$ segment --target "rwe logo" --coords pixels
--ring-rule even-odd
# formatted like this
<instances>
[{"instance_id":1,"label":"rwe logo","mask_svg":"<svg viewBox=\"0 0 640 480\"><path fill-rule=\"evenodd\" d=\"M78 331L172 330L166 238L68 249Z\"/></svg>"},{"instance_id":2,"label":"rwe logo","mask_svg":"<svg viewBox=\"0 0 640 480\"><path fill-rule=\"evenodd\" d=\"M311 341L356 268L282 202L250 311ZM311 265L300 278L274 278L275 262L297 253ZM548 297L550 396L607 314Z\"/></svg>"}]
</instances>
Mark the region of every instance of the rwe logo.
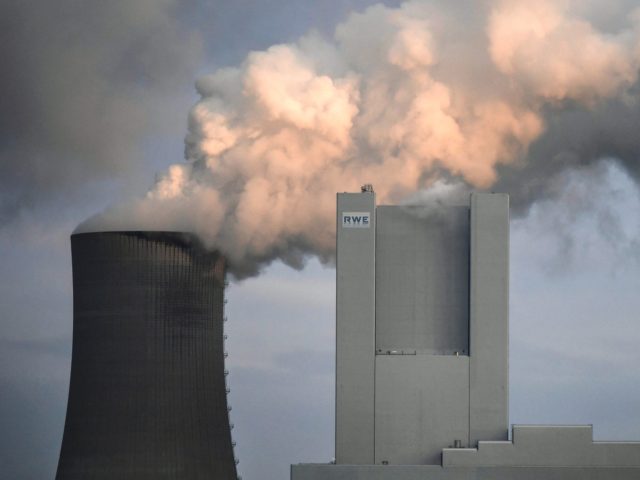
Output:
<instances>
[{"instance_id":1,"label":"rwe logo","mask_svg":"<svg viewBox=\"0 0 640 480\"><path fill-rule=\"evenodd\" d=\"M370 212L342 212L342 228L370 228Z\"/></svg>"}]
</instances>

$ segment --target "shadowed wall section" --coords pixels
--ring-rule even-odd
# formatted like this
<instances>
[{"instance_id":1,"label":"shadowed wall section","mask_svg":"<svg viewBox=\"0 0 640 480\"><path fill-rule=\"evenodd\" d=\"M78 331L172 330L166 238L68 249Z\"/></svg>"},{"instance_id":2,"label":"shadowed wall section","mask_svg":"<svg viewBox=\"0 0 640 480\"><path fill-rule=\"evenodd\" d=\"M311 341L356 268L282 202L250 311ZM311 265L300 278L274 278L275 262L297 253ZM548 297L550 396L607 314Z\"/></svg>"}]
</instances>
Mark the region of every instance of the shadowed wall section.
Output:
<instances>
[{"instance_id":1,"label":"shadowed wall section","mask_svg":"<svg viewBox=\"0 0 640 480\"><path fill-rule=\"evenodd\" d=\"M207 252L192 235L174 232L98 232L72 235L74 306L73 346L70 388L65 427L56 480L236 479L236 472L227 407L223 340L224 258L217 253Z\"/></svg>"}]
</instances>

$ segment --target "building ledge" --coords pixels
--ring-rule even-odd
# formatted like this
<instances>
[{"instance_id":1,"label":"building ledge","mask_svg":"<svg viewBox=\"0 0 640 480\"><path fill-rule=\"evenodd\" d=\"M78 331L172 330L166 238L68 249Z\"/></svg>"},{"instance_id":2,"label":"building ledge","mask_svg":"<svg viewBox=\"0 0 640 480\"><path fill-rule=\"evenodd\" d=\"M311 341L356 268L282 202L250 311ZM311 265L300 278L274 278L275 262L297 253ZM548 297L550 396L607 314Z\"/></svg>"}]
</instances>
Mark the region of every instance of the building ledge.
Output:
<instances>
[{"instance_id":1,"label":"building ledge","mask_svg":"<svg viewBox=\"0 0 640 480\"><path fill-rule=\"evenodd\" d=\"M566 426L550 426L514 425L512 432L512 441L480 441L477 448L444 448L442 456L442 465L448 467L510 466L589 467L640 467L640 442L593 442L592 425Z\"/></svg>"}]
</instances>

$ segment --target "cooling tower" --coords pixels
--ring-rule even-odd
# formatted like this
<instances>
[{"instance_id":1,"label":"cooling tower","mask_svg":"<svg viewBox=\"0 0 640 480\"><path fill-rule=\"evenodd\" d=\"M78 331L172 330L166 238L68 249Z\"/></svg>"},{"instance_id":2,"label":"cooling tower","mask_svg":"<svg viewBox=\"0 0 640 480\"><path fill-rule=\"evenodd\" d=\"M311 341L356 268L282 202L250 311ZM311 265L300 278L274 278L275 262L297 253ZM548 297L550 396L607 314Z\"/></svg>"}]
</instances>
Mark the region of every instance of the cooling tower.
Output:
<instances>
[{"instance_id":1,"label":"cooling tower","mask_svg":"<svg viewBox=\"0 0 640 480\"><path fill-rule=\"evenodd\" d=\"M129 480L193 479L224 480L237 478L227 407L223 344L224 258L219 254L206 251L192 235L173 232L102 232L76 234L71 237L73 266L74 311L71 380L64 433L56 480Z\"/></svg>"}]
</instances>

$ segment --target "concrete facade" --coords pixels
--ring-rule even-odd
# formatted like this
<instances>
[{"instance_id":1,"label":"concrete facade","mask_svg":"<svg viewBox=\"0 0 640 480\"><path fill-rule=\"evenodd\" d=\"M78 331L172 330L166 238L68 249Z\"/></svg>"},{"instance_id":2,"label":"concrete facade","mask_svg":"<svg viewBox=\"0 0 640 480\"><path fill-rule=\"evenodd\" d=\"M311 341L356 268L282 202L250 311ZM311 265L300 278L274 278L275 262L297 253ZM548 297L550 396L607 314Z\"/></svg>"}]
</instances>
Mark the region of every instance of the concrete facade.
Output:
<instances>
[{"instance_id":1,"label":"concrete facade","mask_svg":"<svg viewBox=\"0 0 640 480\"><path fill-rule=\"evenodd\" d=\"M291 471L291 480L628 480L640 478L640 442L592 442L592 426L525 426L515 425L512 431L512 441L480 441L478 448L444 448L442 454L442 465L377 465L361 466L317 464L293 465Z\"/></svg>"},{"instance_id":2,"label":"concrete facade","mask_svg":"<svg viewBox=\"0 0 640 480\"><path fill-rule=\"evenodd\" d=\"M375 464L439 464L442 446L452 445L457 441L469 445L469 283L470 219L468 206L450 206L435 212L416 206L379 206L376 210L375 295L375 323L376 345L375 370Z\"/></svg>"},{"instance_id":3,"label":"concrete facade","mask_svg":"<svg viewBox=\"0 0 640 480\"><path fill-rule=\"evenodd\" d=\"M453 446L455 440L460 440L464 445L468 445L469 423L469 397L468 393L469 357L448 355L378 355L376 359L376 370L375 463L379 465L386 463L392 465L440 464L443 446Z\"/></svg>"},{"instance_id":4,"label":"concrete facade","mask_svg":"<svg viewBox=\"0 0 640 480\"><path fill-rule=\"evenodd\" d=\"M512 432L512 441L480 441L477 448L443 449L442 460L443 467L490 467L494 466L523 467L640 467L640 442L593 442L592 425L554 426L514 425ZM637 470L638 478L640 478L640 470Z\"/></svg>"},{"instance_id":5,"label":"concrete facade","mask_svg":"<svg viewBox=\"0 0 640 480\"><path fill-rule=\"evenodd\" d=\"M337 255L336 462L329 465L312 464L292 465L291 480L525 480L529 479L550 480L623 480L640 478L640 442L593 443L590 426L514 426L511 442L508 437L509 196L503 194L473 193L465 205L409 206L376 206L372 191L359 194L338 194ZM366 229L358 222L344 220L345 211L361 218L364 211L372 213Z\"/></svg>"},{"instance_id":6,"label":"concrete facade","mask_svg":"<svg viewBox=\"0 0 640 480\"><path fill-rule=\"evenodd\" d=\"M291 465L291 480L638 480L640 468L615 466L607 467L520 467L446 467L427 465L414 466L410 465L389 465L385 466L373 465L354 466L346 465L308 464L304 465Z\"/></svg>"},{"instance_id":7,"label":"concrete facade","mask_svg":"<svg viewBox=\"0 0 640 480\"><path fill-rule=\"evenodd\" d=\"M476 194L470 196L471 241L470 262L470 417L469 433L470 446L476 446L479 440L506 440L508 436L508 338L509 236L509 197L504 194Z\"/></svg>"},{"instance_id":8,"label":"concrete facade","mask_svg":"<svg viewBox=\"0 0 640 480\"><path fill-rule=\"evenodd\" d=\"M383 354L390 351L435 355L467 354L469 345L469 206L451 206L434 214L421 207L378 206L376 210L376 293L375 302L376 354Z\"/></svg>"},{"instance_id":9,"label":"concrete facade","mask_svg":"<svg viewBox=\"0 0 640 480\"><path fill-rule=\"evenodd\" d=\"M359 464L370 464L374 463L375 314L375 195L372 191L358 194L337 194L337 243L342 246L337 252L336 300L336 458L340 463Z\"/></svg>"},{"instance_id":10,"label":"concrete facade","mask_svg":"<svg viewBox=\"0 0 640 480\"><path fill-rule=\"evenodd\" d=\"M441 206L436 210L423 206L376 206L373 192L338 194L337 243L336 464L439 464L442 448L457 444L465 447L477 445L477 439L503 440L507 439L508 266L508 199L507 195L473 194L469 204ZM366 212L371 217L366 226L355 221ZM354 220L345 221L345 214L353 216Z\"/></svg>"}]
</instances>

